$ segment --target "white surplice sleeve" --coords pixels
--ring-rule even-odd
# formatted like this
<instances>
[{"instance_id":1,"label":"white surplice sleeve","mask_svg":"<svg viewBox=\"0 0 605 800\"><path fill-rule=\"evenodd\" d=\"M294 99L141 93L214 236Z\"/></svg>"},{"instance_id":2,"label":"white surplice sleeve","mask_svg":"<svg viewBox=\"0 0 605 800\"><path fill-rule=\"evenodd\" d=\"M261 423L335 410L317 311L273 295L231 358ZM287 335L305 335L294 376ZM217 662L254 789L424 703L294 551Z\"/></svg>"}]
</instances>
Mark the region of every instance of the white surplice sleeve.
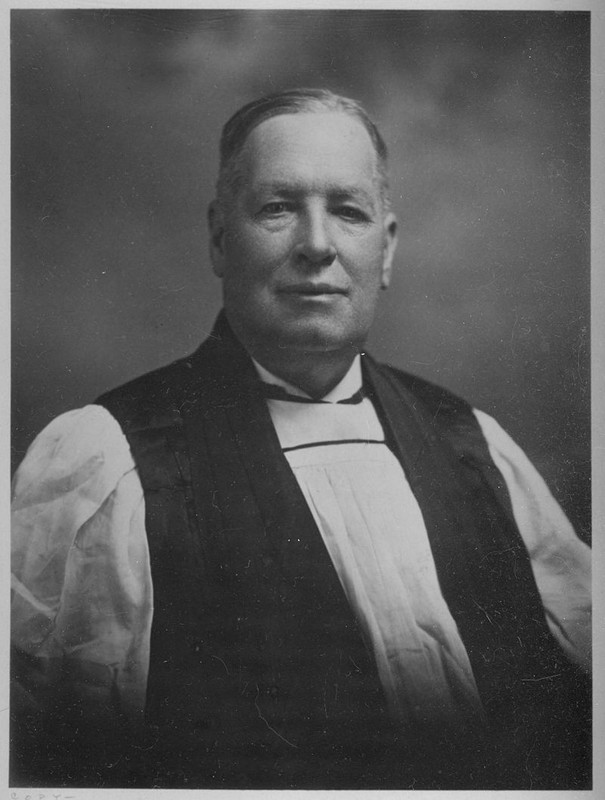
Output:
<instances>
[{"instance_id":1,"label":"white surplice sleeve","mask_svg":"<svg viewBox=\"0 0 605 800\"><path fill-rule=\"evenodd\" d=\"M85 705L105 704L116 696L120 712L135 718L144 710L152 610L152 586L144 516L143 492L126 439L114 418L102 406L90 405L57 417L34 440L13 481L12 527L12 641L22 659L19 702L43 711L44 697L50 697L54 683L65 678Z\"/></svg>"},{"instance_id":2,"label":"white surplice sleeve","mask_svg":"<svg viewBox=\"0 0 605 800\"><path fill-rule=\"evenodd\" d=\"M544 608L549 628L570 660L587 671L591 670L591 549L578 538L571 524L540 475L522 450L493 418L480 411L474 411L487 442L491 457L504 478L510 495L515 520L529 554L533 571Z\"/></svg>"}]
</instances>

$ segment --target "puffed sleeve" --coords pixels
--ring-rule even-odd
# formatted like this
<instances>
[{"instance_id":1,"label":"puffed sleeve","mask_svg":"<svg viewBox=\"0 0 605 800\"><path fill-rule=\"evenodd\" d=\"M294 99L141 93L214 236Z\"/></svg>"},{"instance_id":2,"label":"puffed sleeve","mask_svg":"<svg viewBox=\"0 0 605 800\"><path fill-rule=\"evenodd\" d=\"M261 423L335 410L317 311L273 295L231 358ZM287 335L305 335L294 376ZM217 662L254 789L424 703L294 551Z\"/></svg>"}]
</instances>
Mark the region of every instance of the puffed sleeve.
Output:
<instances>
[{"instance_id":1,"label":"puffed sleeve","mask_svg":"<svg viewBox=\"0 0 605 800\"><path fill-rule=\"evenodd\" d=\"M50 423L33 442L14 478L12 509L12 615L13 669L16 685L13 702L32 713L48 713L57 707L58 688L84 714L119 713L128 718L142 715L147 678L152 607L152 586L144 518L143 493L127 442L117 422L103 407L92 405L63 414Z\"/></svg>"},{"instance_id":2,"label":"puffed sleeve","mask_svg":"<svg viewBox=\"0 0 605 800\"><path fill-rule=\"evenodd\" d=\"M545 611L549 628L571 661L588 671L591 667L591 557L590 548L578 538L572 526L542 478L521 449L493 418L480 411L474 411L489 447L490 455L506 482L516 522L529 554L533 571Z\"/></svg>"}]
</instances>

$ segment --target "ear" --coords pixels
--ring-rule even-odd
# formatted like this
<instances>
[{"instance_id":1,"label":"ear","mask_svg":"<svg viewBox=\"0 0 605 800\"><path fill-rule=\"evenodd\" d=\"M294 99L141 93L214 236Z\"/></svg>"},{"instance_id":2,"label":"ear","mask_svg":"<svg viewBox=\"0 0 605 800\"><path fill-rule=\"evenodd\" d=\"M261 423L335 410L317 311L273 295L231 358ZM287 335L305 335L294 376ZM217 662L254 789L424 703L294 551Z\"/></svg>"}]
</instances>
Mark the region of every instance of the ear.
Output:
<instances>
[{"instance_id":1,"label":"ear","mask_svg":"<svg viewBox=\"0 0 605 800\"><path fill-rule=\"evenodd\" d=\"M393 259L397 244L397 221L395 215L390 212L385 216L384 225L384 241L383 262L381 276L381 289L387 289L390 284Z\"/></svg>"},{"instance_id":2,"label":"ear","mask_svg":"<svg viewBox=\"0 0 605 800\"><path fill-rule=\"evenodd\" d=\"M217 277L222 278L224 270L224 225L223 214L216 199L209 206L207 216L209 235L209 253L212 266L214 272Z\"/></svg>"}]
</instances>

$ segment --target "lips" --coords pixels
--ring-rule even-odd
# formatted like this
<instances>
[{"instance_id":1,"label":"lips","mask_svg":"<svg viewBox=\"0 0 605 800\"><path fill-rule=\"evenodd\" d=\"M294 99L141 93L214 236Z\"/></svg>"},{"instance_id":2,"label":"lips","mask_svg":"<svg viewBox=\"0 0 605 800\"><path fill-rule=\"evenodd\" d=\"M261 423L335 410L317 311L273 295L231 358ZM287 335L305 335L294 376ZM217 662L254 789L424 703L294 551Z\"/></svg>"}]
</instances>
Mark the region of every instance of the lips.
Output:
<instances>
[{"instance_id":1,"label":"lips","mask_svg":"<svg viewBox=\"0 0 605 800\"><path fill-rule=\"evenodd\" d=\"M279 293L306 296L339 295L344 295L348 293L344 288L326 283L319 283L305 282L284 286L279 289Z\"/></svg>"}]
</instances>

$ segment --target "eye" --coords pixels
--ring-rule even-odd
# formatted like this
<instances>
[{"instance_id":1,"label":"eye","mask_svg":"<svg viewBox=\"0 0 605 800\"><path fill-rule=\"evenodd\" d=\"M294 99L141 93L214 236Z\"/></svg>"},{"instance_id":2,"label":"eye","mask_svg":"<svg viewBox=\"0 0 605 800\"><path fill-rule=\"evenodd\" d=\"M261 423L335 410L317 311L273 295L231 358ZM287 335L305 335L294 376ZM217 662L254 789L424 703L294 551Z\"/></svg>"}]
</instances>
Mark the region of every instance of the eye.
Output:
<instances>
[{"instance_id":1,"label":"eye","mask_svg":"<svg viewBox=\"0 0 605 800\"><path fill-rule=\"evenodd\" d=\"M365 212L356 206L348 205L342 205L337 207L336 212L343 219L353 222L367 222L369 218Z\"/></svg>"},{"instance_id":2,"label":"eye","mask_svg":"<svg viewBox=\"0 0 605 800\"><path fill-rule=\"evenodd\" d=\"M261 213L268 216L277 216L281 215L285 213L291 209L291 204L284 201L272 201L266 204L261 208Z\"/></svg>"}]
</instances>

